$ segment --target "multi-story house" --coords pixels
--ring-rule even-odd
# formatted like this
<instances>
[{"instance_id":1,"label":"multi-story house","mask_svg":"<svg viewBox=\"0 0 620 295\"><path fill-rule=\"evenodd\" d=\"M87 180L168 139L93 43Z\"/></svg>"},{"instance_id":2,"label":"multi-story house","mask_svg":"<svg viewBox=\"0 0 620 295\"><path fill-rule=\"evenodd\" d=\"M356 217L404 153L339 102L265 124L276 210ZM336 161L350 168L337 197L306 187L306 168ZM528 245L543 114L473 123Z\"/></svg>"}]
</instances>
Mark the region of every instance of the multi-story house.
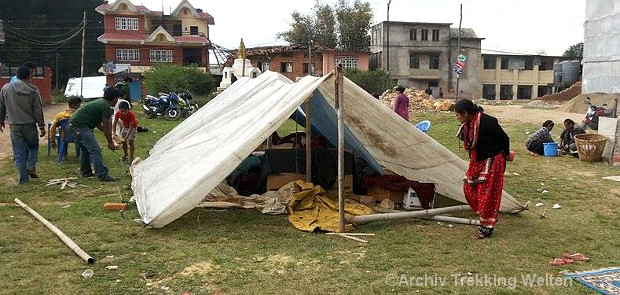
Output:
<instances>
[{"instance_id":1,"label":"multi-story house","mask_svg":"<svg viewBox=\"0 0 620 295\"><path fill-rule=\"evenodd\" d=\"M5 35L3 31L3 27L2 20L0 20L0 44L4 44L5 40Z\"/></svg>"},{"instance_id":2,"label":"multi-story house","mask_svg":"<svg viewBox=\"0 0 620 295\"><path fill-rule=\"evenodd\" d=\"M377 24L371 27L371 69L379 69L388 71L401 85L421 89L430 88L437 97L441 86L445 95L451 95L450 90L456 91L457 76L453 69L457 60L459 28L450 28L451 23L398 22L391 21ZM477 98L481 96L480 70L481 56L481 41L485 38L478 38L472 28L462 28L461 33L461 54L465 55L464 69L459 79L459 91L462 97Z\"/></svg>"},{"instance_id":3,"label":"multi-story house","mask_svg":"<svg viewBox=\"0 0 620 295\"><path fill-rule=\"evenodd\" d=\"M209 64L209 51L211 44L209 38L209 25L214 25L214 18L206 12L191 5L189 1L184 0L167 16L161 11L152 11L143 6L134 5L130 0L117 0L111 4L105 3L97 7L96 11L104 15L104 33L97 40L105 44L105 54L106 64L100 71L106 73L108 85L112 85L130 75L134 82L131 86L131 99L139 99L142 95L140 84L142 78L141 73L151 68L154 63L168 63L184 65L194 64L207 71Z\"/></svg>"}]
</instances>

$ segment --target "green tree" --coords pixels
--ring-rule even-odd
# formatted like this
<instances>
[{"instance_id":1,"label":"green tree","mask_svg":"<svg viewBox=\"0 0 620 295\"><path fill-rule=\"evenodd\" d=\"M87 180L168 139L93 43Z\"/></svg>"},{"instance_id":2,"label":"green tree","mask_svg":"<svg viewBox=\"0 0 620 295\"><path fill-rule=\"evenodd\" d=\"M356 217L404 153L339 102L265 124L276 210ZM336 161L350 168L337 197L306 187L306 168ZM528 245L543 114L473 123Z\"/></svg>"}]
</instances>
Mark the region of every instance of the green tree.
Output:
<instances>
[{"instance_id":1,"label":"green tree","mask_svg":"<svg viewBox=\"0 0 620 295\"><path fill-rule=\"evenodd\" d=\"M563 57L574 58L581 59L583 56L583 42L581 42L570 46L563 54Z\"/></svg>"},{"instance_id":2,"label":"green tree","mask_svg":"<svg viewBox=\"0 0 620 295\"><path fill-rule=\"evenodd\" d=\"M350 50L369 51L371 38L369 32L373 15L371 7L368 2L362 2L359 0L355 0L355 1L352 7L347 0L339 0L336 9L336 15L338 23L339 39L339 43L342 50Z\"/></svg>"},{"instance_id":3,"label":"green tree","mask_svg":"<svg viewBox=\"0 0 620 295\"><path fill-rule=\"evenodd\" d=\"M288 31L278 33L277 37L293 45L302 46L307 46L312 39L315 45L321 45L331 48L337 48L345 50L352 50L369 51L370 45L370 37L369 32L373 14L369 3L356 0L351 6L347 0L340 0L334 8L328 4L323 4L317 0L316 4L311 13L305 14L296 11L291 14L292 21L289 23L290 27Z\"/></svg>"},{"instance_id":4,"label":"green tree","mask_svg":"<svg viewBox=\"0 0 620 295\"><path fill-rule=\"evenodd\" d=\"M278 33L277 37L284 40L292 45L301 46L308 46L308 45L313 37L312 35L314 24L314 22L311 15L302 14L296 11L291 14L292 19L289 30L285 32Z\"/></svg>"},{"instance_id":5,"label":"green tree","mask_svg":"<svg viewBox=\"0 0 620 295\"><path fill-rule=\"evenodd\" d=\"M356 69L351 68L345 70L345 76L350 80L362 88L367 92L376 97L382 94L385 90L390 89L396 86L396 82L387 72L379 70L375 71L363 71Z\"/></svg>"},{"instance_id":6,"label":"green tree","mask_svg":"<svg viewBox=\"0 0 620 295\"><path fill-rule=\"evenodd\" d=\"M194 66L184 67L179 65L169 64L156 64L149 70L143 73L145 78L145 82L151 95L161 92L166 92L188 90L197 95L206 95L213 91L214 87L214 79L210 73L206 73Z\"/></svg>"},{"instance_id":7,"label":"green tree","mask_svg":"<svg viewBox=\"0 0 620 295\"><path fill-rule=\"evenodd\" d=\"M322 4L317 0L314 9L315 18L314 23L314 28L315 32L314 37L315 44L323 45L329 48L337 48L338 40L336 32L336 21L334 11L331 6L326 4Z\"/></svg>"}]
</instances>

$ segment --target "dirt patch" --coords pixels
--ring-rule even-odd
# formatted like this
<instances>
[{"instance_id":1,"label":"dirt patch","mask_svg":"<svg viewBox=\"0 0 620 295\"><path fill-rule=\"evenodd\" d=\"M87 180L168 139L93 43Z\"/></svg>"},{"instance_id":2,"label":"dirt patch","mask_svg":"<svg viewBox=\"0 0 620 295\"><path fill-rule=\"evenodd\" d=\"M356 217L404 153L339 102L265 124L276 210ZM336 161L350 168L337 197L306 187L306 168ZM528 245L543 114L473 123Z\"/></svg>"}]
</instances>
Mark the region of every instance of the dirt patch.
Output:
<instances>
[{"instance_id":1,"label":"dirt patch","mask_svg":"<svg viewBox=\"0 0 620 295\"><path fill-rule=\"evenodd\" d=\"M606 108L610 109L613 108L614 99L620 99L620 94L591 93L589 94L585 94L579 95L564 104L563 106L558 109L559 111L577 113L584 114L587 110L588 106L584 102L588 96L590 100L593 105L600 106L604 104L608 104Z\"/></svg>"},{"instance_id":2,"label":"dirt patch","mask_svg":"<svg viewBox=\"0 0 620 295\"><path fill-rule=\"evenodd\" d=\"M200 262L185 268L182 272L178 274L185 277L193 276L194 275L199 275L201 276L213 271L214 267L208 262Z\"/></svg>"},{"instance_id":3,"label":"dirt patch","mask_svg":"<svg viewBox=\"0 0 620 295\"><path fill-rule=\"evenodd\" d=\"M577 122L581 122L583 116L579 114L561 111L557 109L533 109L525 108L521 106L509 105L496 106L492 105L485 105L484 108L486 113L495 117L502 123L502 121L515 121L540 125L546 120L552 120L558 124L569 118Z\"/></svg>"},{"instance_id":4,"label":"dirt patch","mask_svg":"<svg viewBox=\"0 0 620 295\"><path fill-rule=\"evenodd\" d=\"M12 149L10 141L10 137L8 129L8 125L5 131L0 134L0 159L4 159L4 158L12 156ZM51 122L54 118L56 114L66 109L67 108L66 104L60 104L58 105L48 105L44 107L44 118L46 122ZM40 145L43 146L39 148L47 148L47 138L40 138Z\"/></svg>"}]
</instances>

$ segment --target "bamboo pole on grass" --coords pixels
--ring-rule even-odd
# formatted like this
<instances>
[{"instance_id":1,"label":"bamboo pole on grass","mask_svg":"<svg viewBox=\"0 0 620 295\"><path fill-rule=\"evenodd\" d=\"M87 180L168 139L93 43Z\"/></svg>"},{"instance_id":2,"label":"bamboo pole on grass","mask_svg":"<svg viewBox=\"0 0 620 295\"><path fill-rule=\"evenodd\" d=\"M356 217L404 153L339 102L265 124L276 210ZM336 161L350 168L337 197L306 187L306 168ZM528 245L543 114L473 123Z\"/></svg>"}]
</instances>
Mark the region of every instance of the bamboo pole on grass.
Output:
<instances>
[{"instance_id":1,"label":"bamboo pole on grass","mask_svg":"<svg viewBox=\"0 0 620 295\"><path fill-rule=\"evenodd\" d=\"M465 218L461 218L449 216L435 215L437 216L434 216L422 217L422 219L434 220L439 221L455 223L459 224L472 225L480 225L480 221L478 220L474 220ZM376 212L383 213L395 213L412 212L416 212L414 211L405 211L385 209L376 208L374 209Z\"/></svg>"},{"instance_id":2,"label":"bamboo pole on grass","mask_svg":"<svg viewBox=\"0 0 620 295\"><path fill-rule=\"evenodd\" d=\"M337 111L338 133L338 189L339 211L339 232L344 234L345 230L344 201L344 130L343 111L344 107L343 86L343 69L342 64L339 64L336 69L335 90L335 107Z\"/></svg>"},{"instance_id":3,"label":"bamboo pole on grass","mask_svg":"<svg viewBox=\"0 0 620 295\"><path fill-rule=\"evenodd\" d=\"M443 208L431 209L410 212L388 213L360 216L353 216L347 219L347 223L363 223L372 221L385 220L403 219L410 218L420 218L438 215L448 213L458 212L472 210L468 205L459 205L457 206L447 207Z\"/></svg>"},{"instance_id":4,"label":"bamboo pole on grass","mask_svg":"<svg viewBox=\"0 0 620 295\"><path fill-rule=\"evenodd\" d=\"M84 251L72 240L61 231L55 226L44 218L31 208L19 200L20 199L15 198L14 201L21 207L32 215L38 220L42 223L51 231L55 234L73 251L85 261L90 264L95 262L94 258L93 258Z\"/></svg>"}]
</instances>

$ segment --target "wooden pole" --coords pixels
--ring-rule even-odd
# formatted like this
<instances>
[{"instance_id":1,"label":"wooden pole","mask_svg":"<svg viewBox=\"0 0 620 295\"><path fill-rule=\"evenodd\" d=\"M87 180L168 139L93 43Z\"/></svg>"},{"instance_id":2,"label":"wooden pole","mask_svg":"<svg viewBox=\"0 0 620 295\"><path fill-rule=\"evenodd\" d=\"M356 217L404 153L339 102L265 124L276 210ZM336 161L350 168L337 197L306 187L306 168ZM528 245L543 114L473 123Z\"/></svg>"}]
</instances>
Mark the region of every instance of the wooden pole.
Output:
<instances>
[{"instance_id":1,"label":"wooden pole","mask_svg":"<svg viewBox=\"0 0 620 295\"><path fill-rule=\"evenodd\" d=\"M460 14L459 29L458 33L457 50L457 58L461 51L461 34L462 14L462 4L460 4ZM456 91L455 97L457 101L459 98L459 94L460 74L457 73L456 90Z\"/></svg>"},{"instance_id":2,"label":"wooden pole","mask_svg":"<svg viewBox=\"0 0 620 295\"><path fill-rule=\"evenodd\" d=\"M86 13L84 10L83 16L83 20L82 39L81 60L81 78L80 95L83 99L83 87L84 69L85 49L85 39L86 19Z\"/></svg>"},{"instance_id":3,"label":"wooden pole","mask_svg":"<svg viewBox=\"0 0 620 295\"><path fill-rule=\"evenodd\" d=\"M38 220L42 223L51 231L55 234L72 250L85 261L91 264L95 262L94 258L93 258L84 251L72 240L56 227L28 206L19 200L20 199L15 198L14 201L21 207L32 215Z\"/></svg>"},{"instance_id":4,"label":"wooden pole","mask_svg":"<svg viewBox=\"0 0 620 295\"><path fill-rule=\"evenodd\" d=\"M389 17L390 13L389 12L390 10L391 0L388 0L387 7L387 19L386 26L387 28L386 33L387 37L386 48L387 48L386 53L386 72L388 72L389 74L390 68L390 58L389 60L390 54L390 28Z\"/></svg>"},{"instance_id":5,"label":"wooden pole","mask_svg":"<svg viewBox=\"0 0 620 295\"><path fill-rule=\"evenodd\" d=\"M55 70L55 89L58 90L59 88L59 54L57 50L56 53Z\"/></svg>"},{"instance_id":6,"label":"wooden pole","mask_svg":"<svg viewBox=\"0 0 620 295\"><path fill-rule=\"evenodd\" d=\"M615 99L614 100L614 104L611 118L615 118L617 117L618 103L619 99L617 98Z\"/></svg>"},{"instance_id":7,"label":"wooden pole","mask_svg":"<svg viewBox=\"0 0 620 295\"><path fill-rule=\"evenodd\" d=\"M335 86L335 106L337 111L338 133L338 189L339 211L339 232L345 232L344 199L344 123L343 119L344 115L343 108L344 110L343 83L343 69L342 64L338 64L336 72Z\"/></svg>"},{"instance_id":8,"label":"wooden pole","mask_svg":"<svg viewBox=\"0 0 620 295\"><path fill-rule=\"evenodd\" d=\"M306 182L310 183L312 180L312 136L311 113L311 101L312 95L305 101L306 109L305 127L306 137L306 156L305 154L306 162Z\"/></svg>"},{"instance_id":9,"label":"wooden pole","mask_svg":"<svg viewBox=\"0 0 620 295\"><path fill-rule=\"evenodd\" d=\"M435 209L430 209L410 212L388 213L360 216L353 216L347 219L347 223L363 223L372 221L385 220L403 219L410 218L420 218L443 214L448 213L458 212L472 210L468 205L459 205L455 206Z\"/></svg>"}]
</instances>

